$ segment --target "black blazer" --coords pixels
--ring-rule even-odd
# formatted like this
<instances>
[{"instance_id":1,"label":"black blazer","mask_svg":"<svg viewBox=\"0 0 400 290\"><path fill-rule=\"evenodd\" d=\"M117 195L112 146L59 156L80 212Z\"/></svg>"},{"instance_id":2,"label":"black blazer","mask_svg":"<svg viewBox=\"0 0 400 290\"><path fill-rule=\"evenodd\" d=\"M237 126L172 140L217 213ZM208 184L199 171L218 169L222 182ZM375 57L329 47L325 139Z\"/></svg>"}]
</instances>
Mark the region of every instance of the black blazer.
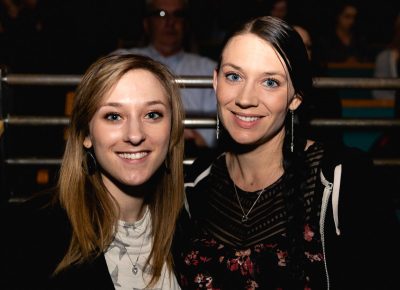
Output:
<instances>
[{"instance_id":1,"label":"black blazer","mask_svg":"<svg viewBox=\"0 0 400 290\"><path fill-rule=\"evenodd\" d=\"M75 266L55 276L52 273L67 251L71 236L71 227L65 211L59 206L46 206L50 199L50 195L39 197L22 204L5 206L1 211L1 219L2 229L0 262L2 262L4 271L0 271L0 289L101 289L115 289L103 254L84 264Z\"/></svg>"}]
</instances>

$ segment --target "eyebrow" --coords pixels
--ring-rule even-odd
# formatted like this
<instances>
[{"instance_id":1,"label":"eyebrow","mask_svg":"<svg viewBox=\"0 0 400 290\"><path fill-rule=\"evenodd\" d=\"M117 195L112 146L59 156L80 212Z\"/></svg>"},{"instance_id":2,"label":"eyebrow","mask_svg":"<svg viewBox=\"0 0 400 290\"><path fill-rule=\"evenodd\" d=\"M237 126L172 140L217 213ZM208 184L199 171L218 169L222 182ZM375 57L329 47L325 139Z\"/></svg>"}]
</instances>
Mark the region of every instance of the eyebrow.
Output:
<instances>
[{"instance_id":1,"label":"eyebrow","mask_svg":"<svg viewBox=\"0 0 400 290\"><path fill-rule=\"evenodd\" d=\"M277 75L282 77L286 79L286 73L283 73L283 74L280 72L271 71L269 72L264 72L263 74L268 76L272 76ZM243 70L241 67L231 63L226 63L221 65L221 68L228 66L240 71L244 71Z\"/></svg>"},{"instance_id":2,"label":"eyebrow","mask_svg":"<svg viewBox=\"0 0 400 290\"><path fill-rule=\"evenodd\" d=\"M155 100L151 101L145 102L145 105L149 106L154 105L161 105L167 107L167 104L166 104L160 100ZM117 102L116 102L109 102L101 105L101 107L109 106L114 107L121 107L125 104Z\"/></svg>"}]
</instances>

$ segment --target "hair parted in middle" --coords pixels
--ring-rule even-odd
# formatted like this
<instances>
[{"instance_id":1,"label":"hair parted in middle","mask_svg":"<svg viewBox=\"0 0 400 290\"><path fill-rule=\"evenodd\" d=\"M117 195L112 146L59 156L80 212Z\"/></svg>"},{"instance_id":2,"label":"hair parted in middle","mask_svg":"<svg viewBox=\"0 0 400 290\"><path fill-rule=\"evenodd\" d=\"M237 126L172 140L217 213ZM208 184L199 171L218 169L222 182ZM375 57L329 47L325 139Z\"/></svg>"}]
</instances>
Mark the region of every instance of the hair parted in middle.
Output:
<instances>
[{"instance_id":1,"label":"hair parted in middle","mask_svg":"<svg viewBox=\"0 0 400 290\"><path fill-rule=\"evenodd\" d=\"M172 258L170 252L175 226L175 222L182 207L184 198L183 187L183 129L184 111L180 96L180 89L173 75L166 66L145 56L128 54L124 55L109 55L101 58L89 67L82 79L76 91L65 151L61 165L57 196L65 209L71 222L73 234L67 254L58 266L56 273L73 264L82 262L96 254L99 254L107 248L114 236L114 230L119 214L116 210L116 202L108 192L102 181L99 171L89 176L85 170L85 149L82 142L89 133L89 123L99 107L103 99L123 76L130 71L140 69L148 71L156 77L166 92L171 110L171 128L169 146L165 162L168 166L168 170L162 166L156 171L155 192L145 199L151 212L152 220L153 247L146 265L151 261L153 272L153 279L150 284L157 281L160 276L163 263L166 259L170 270L172 269Z\"/></svg>"}]
</instances>

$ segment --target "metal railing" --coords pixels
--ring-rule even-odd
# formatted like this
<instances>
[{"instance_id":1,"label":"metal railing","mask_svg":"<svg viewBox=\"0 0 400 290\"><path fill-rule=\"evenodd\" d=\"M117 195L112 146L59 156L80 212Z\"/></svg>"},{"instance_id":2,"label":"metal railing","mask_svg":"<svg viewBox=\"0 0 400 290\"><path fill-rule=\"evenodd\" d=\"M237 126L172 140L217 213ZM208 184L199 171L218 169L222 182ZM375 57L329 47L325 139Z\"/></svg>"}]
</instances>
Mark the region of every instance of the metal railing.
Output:
<instances>
[{"instance_id":1,"label":"metal railing","mask_svg":"<svg viewBox=\"0 0 400 290\"><path fill-rule=\"evenodd\" d=\"M312 85L317 88L324 88L329 89L333 88L344 89L400 89L400 78L358 78L324 77L315 77ZM13 74L1 77L1 81L11 85L34 85L57 86L74 86L78 84L81 78L79 75L44 75L22 74ZM176 79L176 82L182 86L188 88L208 88L212 87L212 77L204 76L198 76L194 77L190 76L181 76Z\"/></svg>"},{"instance_id":2,"label":"metal railing","mask_svg":"<svg viewBox=\"0 0 400 290\"><path fill-rule=\"evenodd\" d=\"M6 152L4 152L3 136L3 132L14 126L68 126L69 122L69 118L64 116L55 117L35 116L15 116L3 111L3 104L4 100L7 96L4 90L4 85L11 86L76 86L80 81L82 76L78 75L47 75L17 74L3 75L0 70L0 111L2 118L0 121L0 137L2 141L0 145L2 165L2 182L5 182L4 175L4 166L35 165L58 166L62 160L58 158L6 158ZM375 78L348 78L326 77L318 77L313 80L314 87L328 89L365 89L369 90L376 89L400 89L400 78L395 79ZM400 126L400 119L366 118L354 118L324 119L320 118L309 121L311 126L317 128L363 129L379 129L383 130L392 129L399 130ZM212 78L207 76L199 77L180 76L175 81L181 86L187 88L208 88L212 87ZM184 122L185 127L192 128L215 128L216 122L215 118L187 118ZM400 159L393 158L379 159L375 158L373 163L377 166L400 166ZM194 159L186 159L184 164L190 164Z\"/></svg>"},{"instance_id":3,"label":"metal railing","mask_svg":"<svg viewBox=\"0 0 400 290\"><path fill-rule=\"evenodd\" d=\"M320 118L316 118L310 121L310 125L313 127L322 128L326 128L333 127L345 129L346 128L354 129L371 128L400 128L400 119L372 119L368 118L364 119L352 118L339 118L332 119ZM69 124L69 117L50 117L28 116L8 116L3 121L4 125L23 126L65 126ZM183 121L186 128L215 128L217 119L204 117L205 118L188 118Z\"/></svg>"}]
</instances>

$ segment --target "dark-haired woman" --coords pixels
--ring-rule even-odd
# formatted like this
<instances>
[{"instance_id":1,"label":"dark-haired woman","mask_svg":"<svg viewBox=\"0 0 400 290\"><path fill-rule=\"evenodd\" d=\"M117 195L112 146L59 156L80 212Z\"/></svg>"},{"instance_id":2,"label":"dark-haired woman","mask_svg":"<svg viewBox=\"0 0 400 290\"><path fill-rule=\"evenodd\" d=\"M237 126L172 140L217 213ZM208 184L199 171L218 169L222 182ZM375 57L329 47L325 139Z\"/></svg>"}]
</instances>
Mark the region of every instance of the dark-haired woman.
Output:
<instances>
[{"instance_id":1,"label":"dark-haired woman","mask_svg":"<svg viewBox=\"0 0 400 290\"><path fill-rule=\"evenodd\" d=\"M187 289L364 289L390 289L395 269L388 267L388 256L395 255L395 225L394 210L385 210L384 195L375 190L372 162L357 149L343 148L329 149L319 142L307 140L299 125L298 113L306 103L307 96L312 88L312 81L306 50L299 35L282 20L268 16L250 21L234 33L224 46L218 67L214 73L213 83L218 103L218 119L217 132L222 150L215 157L199 157L187 171L185 183L187 198L186 208L192 224L190 240L187 247L183 247L179 268L182 286Z\"/></svg>"}]
</instances>

